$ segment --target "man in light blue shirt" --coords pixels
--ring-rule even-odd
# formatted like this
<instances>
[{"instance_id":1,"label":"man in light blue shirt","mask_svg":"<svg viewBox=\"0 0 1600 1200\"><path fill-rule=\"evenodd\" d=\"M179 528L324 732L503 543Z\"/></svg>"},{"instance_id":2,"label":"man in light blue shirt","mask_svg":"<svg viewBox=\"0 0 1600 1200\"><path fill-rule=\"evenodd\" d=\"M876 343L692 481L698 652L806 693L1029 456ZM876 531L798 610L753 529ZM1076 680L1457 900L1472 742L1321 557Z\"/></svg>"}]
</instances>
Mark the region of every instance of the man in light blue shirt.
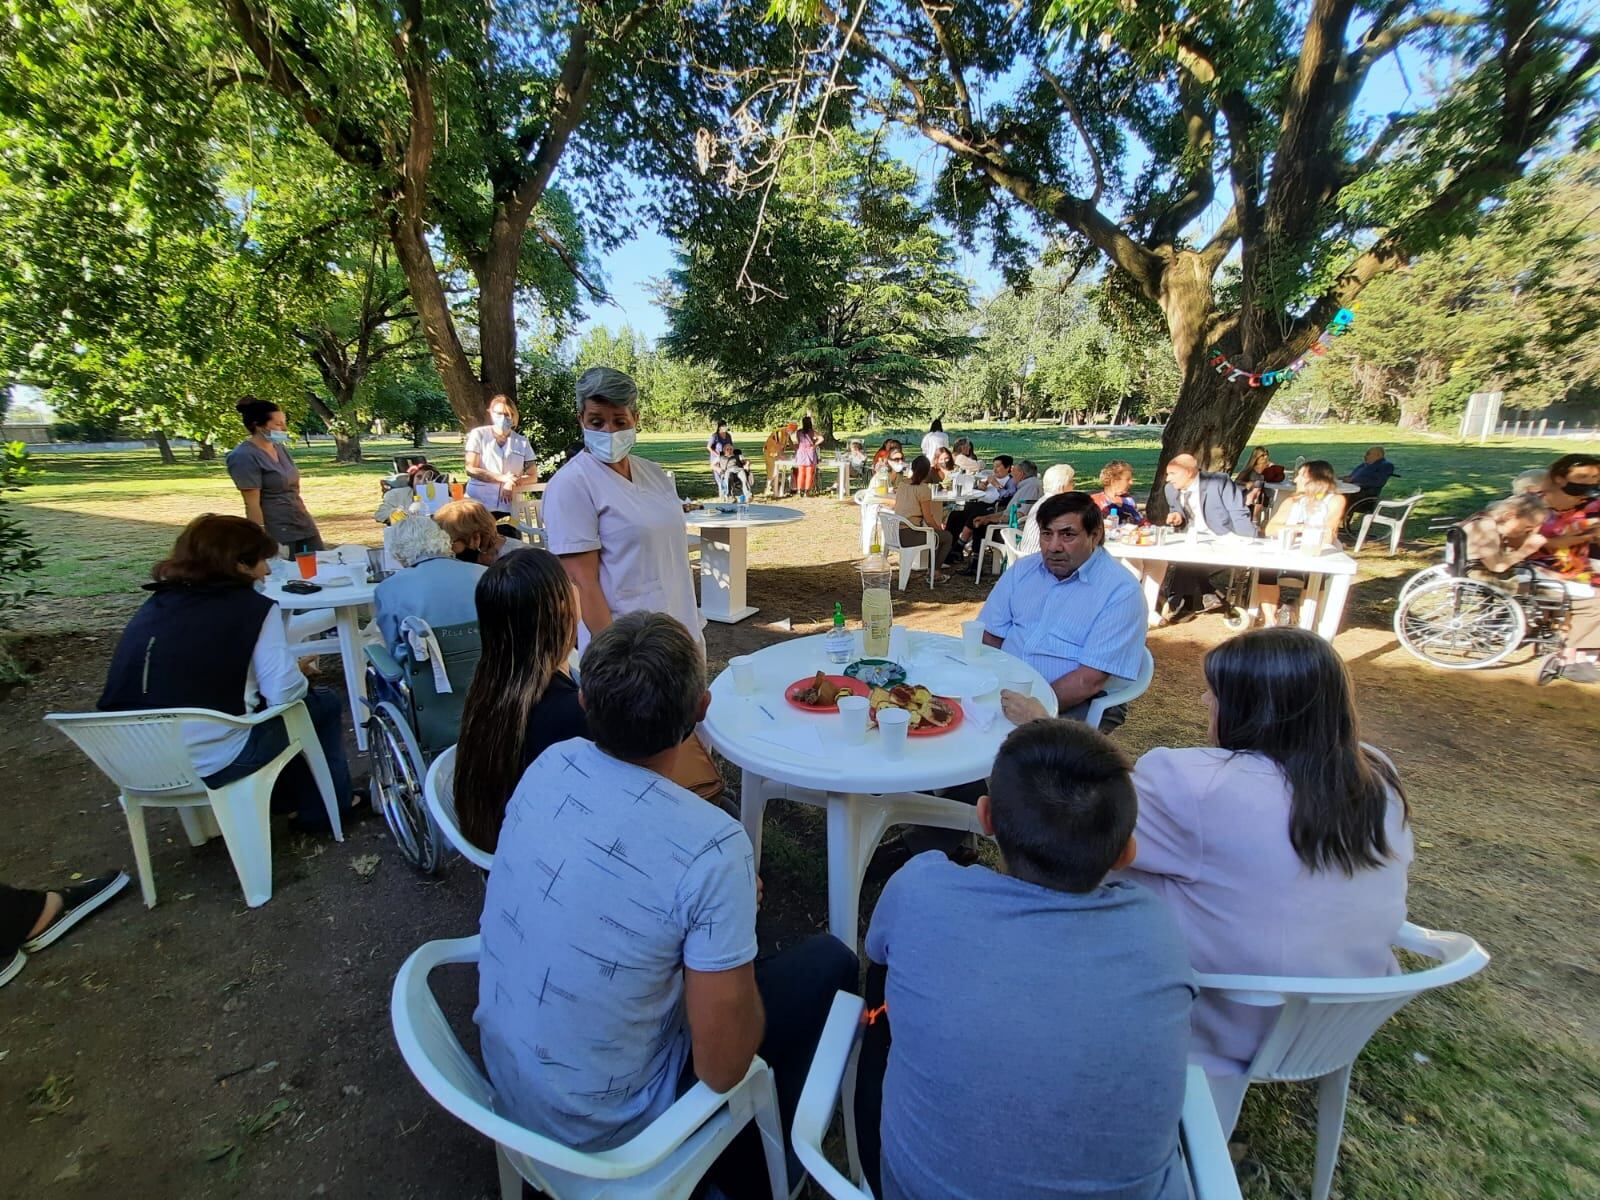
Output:
<instances>
[{"instance_id":1,"label":"man in light blue shirt","mask_svg":"<svg viewBox=\"0 0 1600 1200\"><path fill-rule=\"evenodd\" d=\"M1048 498L1037 506L1041 553L1020 560L1002 576L981 611L985 643L1023 659L1051 683L1062 716L1082 718L1091 700L1104 691L1110 679L1135 679L1141 666L1147 623L1145 603L1135 578L1103 550L1104 521L1094 501L1084 492L1066 492ZM1107 724L1120 724L1121 713L1107 714Z\"/></svg>"}]
</instances>

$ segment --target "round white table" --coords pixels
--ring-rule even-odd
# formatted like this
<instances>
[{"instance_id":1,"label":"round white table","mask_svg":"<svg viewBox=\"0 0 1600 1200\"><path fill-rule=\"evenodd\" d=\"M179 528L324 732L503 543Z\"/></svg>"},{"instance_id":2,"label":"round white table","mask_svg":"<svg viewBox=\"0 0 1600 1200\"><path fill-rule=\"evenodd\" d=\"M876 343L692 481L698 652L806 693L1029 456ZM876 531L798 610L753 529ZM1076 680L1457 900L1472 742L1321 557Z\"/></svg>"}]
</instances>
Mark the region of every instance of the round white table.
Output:
<instances>
[{"instance_id":1,"label":"round white table","mask_svg":"<svg viewBox=\"0 0 1600 1200\"><path fill-rule=\"evenodd\" d=\"M371 605L376 584L365 582L366 566L338 566L324 560L319 553L319 572L346 574L356 581L345 585L324 587L319 591L305 595L285 591L281 579L268 579L264 593L277 603L284 614L287 631L289 614L330 610L335 618L338 651L341 658L357 746L362 752L368 748L364 724L365 672L359 622L360 612ZM327 649L317 642L294 642L291 637L289 651L296 656L326 653Z\"/></svg>"},{"instance_id":2,"label":"round white table","mask_svg":"<svg viewBox=\"0 0 1600 1200\"><path fill-rule=\"evenodd\" d=\"M827 662L823 634L780 642L754 653L757 688L750 696L736 692L730 671L723 671L711 685L712 702L702 729L716 750L742 769L741 816L759 868L764 810L770 798L781 798L823 807L826 814L829 930L848 945L857 945L859 892L868 861L889 825L903 822L977 832L974 806L924 793L987 778L999 746L1014 727L990 700L993 719L985 729L972 711L950 734L909 738L903 758L889 759L881 753L879 732L871 728L860 745L842 742L839 715L802 712L786 703L785 687L820 670L841 673L842 666ZM941 695L983 686L993 679L1021 691L1020 679L1052 714L1058 706L1047 681L1019 659L987 646L975 664L964 660L960 638L912 631L906 663L909 683L926 683ZM1007 671L1018 677L1019 683L1004 683ZM970 708L970 695L956 697Z\"/></svg>"},{"instance_id":3,"label":"round white table","mask_svg":"<svg viewBox=\"0 0 1600 1200\"><path fill-rule=\"evenodd\" d=\"M803 511L775 505L753 504L746 506L746 515L741 518L736 512L722 513L717 508L734 509L735 505L707 505L685 514L686 525L699 529L701 566L700 611L705 619L722 623L736 623L757 612L757 608L746 603L748 542L748 529L799 522L804 516Z\"/></svg>"}]
</instances>

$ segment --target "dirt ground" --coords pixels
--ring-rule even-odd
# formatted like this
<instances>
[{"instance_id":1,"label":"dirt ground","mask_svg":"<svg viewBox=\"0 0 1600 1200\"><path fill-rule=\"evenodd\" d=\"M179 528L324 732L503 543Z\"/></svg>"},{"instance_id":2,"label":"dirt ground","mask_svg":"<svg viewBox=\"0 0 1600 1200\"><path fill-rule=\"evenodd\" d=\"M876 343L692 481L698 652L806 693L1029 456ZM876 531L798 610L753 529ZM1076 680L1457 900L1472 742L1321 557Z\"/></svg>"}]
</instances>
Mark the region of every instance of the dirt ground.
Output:
<instances>
[{"instance_id":1,"label":"dirt ground","mask_svg":"<svg viewBox=\"0 0 1600 1200\"><path fill-rule=\"evenodd\" d=\"M459 859L435 879L419 878L394 855L380 821L355 824L343 846L276 830L274 898L259 910L246 909L221 842L190 849L175 818L150 821L159 906L145 911L134 888L0 989L0 1128L5 1129L1 1194L56 1197L472 1197L497 1195L493 1156L485 1141L443 1114L411 1079L394 1046L387 1013L390 985L403 956L424 940L474 933L483 884ZM1595 780L1598 691L1565 683L1537 690L1527 660L1496 672L1448 673L1424 667L1398 650L1388 629L1397 582L1425 560L1393 560L1368 552L1338 645L1356 677L1366 737L1392 754L1409 789L1419 843L1410 907L1419 924L1470 931L1496 955L1487 984L1533 1036L1600 1043L1600 795ZM44 712L91 708L126 608L97 600L57 614L75 630L25 647L40 666L36 682L0 699L0 761L5 764L9 818L0 837L0 879L38 886L132 862L124 823L106 783L80 754L39 722ZM750 597L762 612L741 625L707 630L714 671L731 655L823 626L837 598L856 611L855 509L821 499L802 502L808 521L752 538ZM1210 616L1151 634L1158 678L1117 737L1132 752L1202 739L1200 656L1227 632ZM817 822L776 805L767 853L763 943L770 946L824 925L822 834ZM896 599L896 617L915 628L952 632L975 613L983 593L961 579L931 592L918 581ZM467 971L447 978L445 1006L469 1043L476 979Z\"/></svg>"}]
</instances>

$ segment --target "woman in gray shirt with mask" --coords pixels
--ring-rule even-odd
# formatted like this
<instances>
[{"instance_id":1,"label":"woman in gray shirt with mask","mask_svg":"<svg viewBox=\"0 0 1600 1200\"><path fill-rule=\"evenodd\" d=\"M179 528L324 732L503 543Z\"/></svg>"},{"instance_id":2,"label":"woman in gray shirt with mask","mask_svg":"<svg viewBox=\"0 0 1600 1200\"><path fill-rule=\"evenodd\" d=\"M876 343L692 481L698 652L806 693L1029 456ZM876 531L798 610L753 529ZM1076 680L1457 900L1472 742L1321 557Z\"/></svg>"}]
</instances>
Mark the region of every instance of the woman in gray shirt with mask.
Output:
<instances>
[{"instance_id":1,"label":"woman in gray shirt with mask","mask_svg":"<svg viewBox=\"0 0 1600 1200\"><path fill-rule=\"evenodd\" d=\"M236 405L249 436L227 455L226 463L229 474L243 497L247 517L281 545L287 554L324 548L318 528L300 495L300 473L287 448L290 438L283 410L273 402L247 396Z\"/></svg>"}]
</instances>

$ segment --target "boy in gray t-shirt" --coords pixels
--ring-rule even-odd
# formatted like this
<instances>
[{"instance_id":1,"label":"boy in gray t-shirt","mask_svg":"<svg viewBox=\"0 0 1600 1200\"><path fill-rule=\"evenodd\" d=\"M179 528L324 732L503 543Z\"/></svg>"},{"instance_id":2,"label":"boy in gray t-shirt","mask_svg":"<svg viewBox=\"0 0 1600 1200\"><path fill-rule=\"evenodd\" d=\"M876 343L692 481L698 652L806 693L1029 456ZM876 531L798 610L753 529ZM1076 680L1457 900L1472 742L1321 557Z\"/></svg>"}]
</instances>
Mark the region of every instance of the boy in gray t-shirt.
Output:
<instances>
[{"instance_id":1,"label":"boy in gray t-shirt","mask_svg":"<svg viewBox=\"0 0 1600 1200\"><path fill-rule=\"evenodd\" d=\"M720 809L665 778L674 757L706 711L705 665L698 646L682 625L663 613L625 615L592 639L581 665L581 694L593 738L555 743L529 766L508 805L485 892L477 1012L483 1058L496 1092L497 1112L575 1149L591 1151L616 1147L640 1132L698 1079L719 1092L741 1081L758 1051L773 1071L786 1129L835 991L856 986L856 956L832 937L813 938L756 965L757 886L751 845L741 825ZM767 1185L760 1141L752 1125L713 1168L711 1178L732 1198Z\"/></svg>"},{"instance_id":2,"label":"boy in gray t-shirt","mask_svg":"<svg viewBox=\"0 0 1600 1200\"><path fill-rule=\"evenodd\" d=\"M1012 732L997 757L977 815L1001 849L1003 868L958 867L936 851L916 856L889 881L874 912L867 940L870 998L877 964L887 968L884 994L892 1040L882 1087L880 1196L888 1200L1029 1200L1091 1194L1103 1200L1178 1200L1189 1193L1177 1147L1194 989L1182 934L1160 899L1137 884L1104 882L1107 872L1132 862L1137 805L1126 758L1108 739L1076 722L1040 719ZM861 1070L873 1056L870 1033ZM870 1099L858 1119L870 1121Z\"/></svg>"}]
</instances>

